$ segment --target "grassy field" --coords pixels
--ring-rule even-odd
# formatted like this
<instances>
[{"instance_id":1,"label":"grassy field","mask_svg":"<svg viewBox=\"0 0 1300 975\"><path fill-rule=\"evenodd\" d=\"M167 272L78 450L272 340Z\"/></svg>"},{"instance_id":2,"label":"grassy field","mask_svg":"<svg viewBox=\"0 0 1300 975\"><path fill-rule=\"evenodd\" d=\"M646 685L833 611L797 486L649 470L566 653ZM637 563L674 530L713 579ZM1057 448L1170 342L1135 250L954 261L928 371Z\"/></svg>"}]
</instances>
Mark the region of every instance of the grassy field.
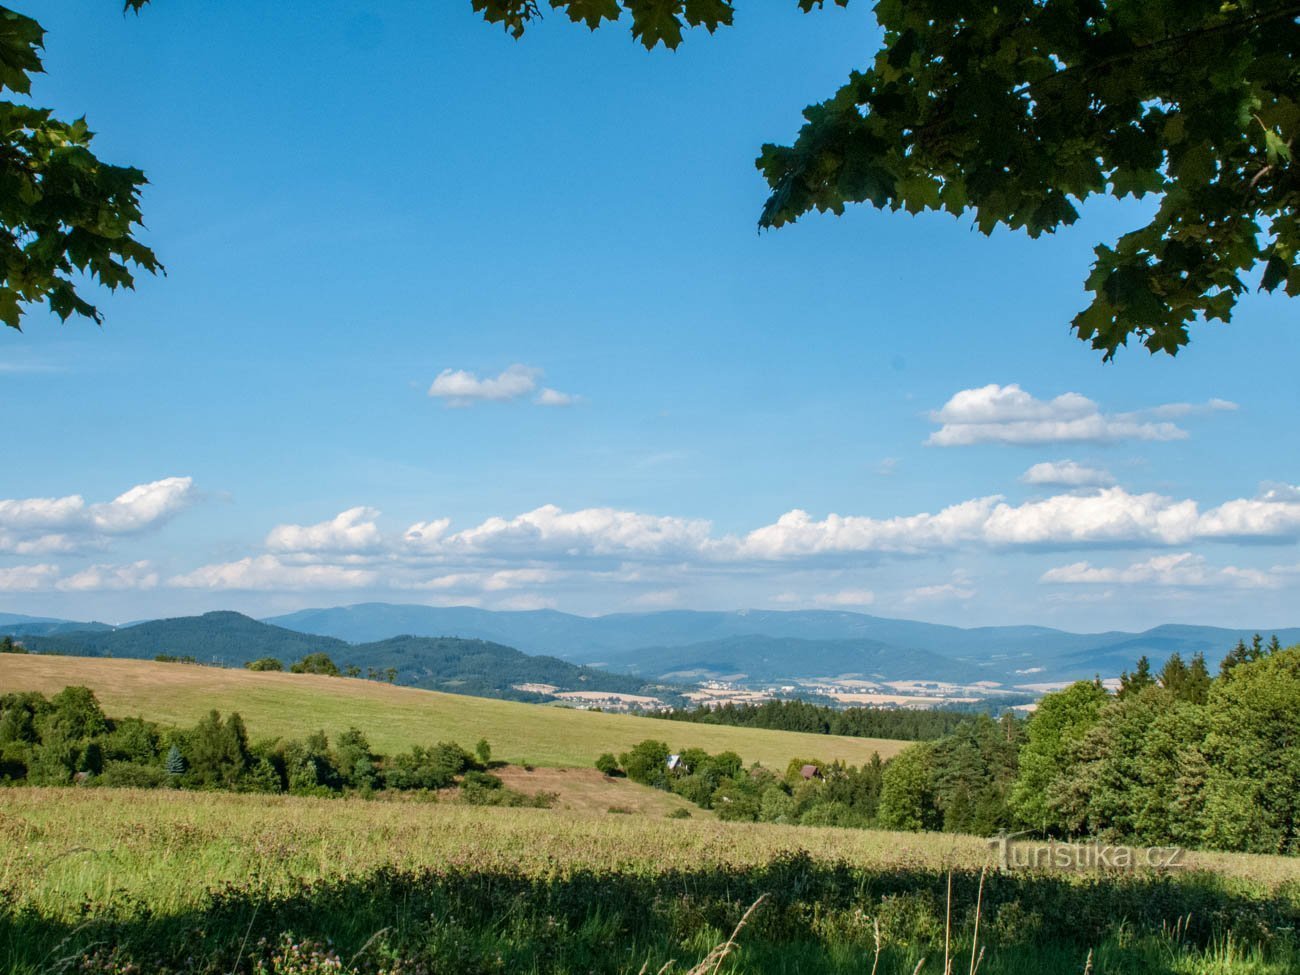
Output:
<instances>
[{"instance_id":1,"label":"grassy field","mask_svg":"<svg viewBox=\"0 0 1300 975\"><path fill-rule=\"evenodd\" d=\"M906 742L691 724L445 694L356 679L235 670L131 660L7 654L0 657L0 692L34 690L52 694L73 683L88 686L95 692L106 712L114 717L138 716L171 725L191 725L211 709L241 712L253 737L302 736L321 728L332 736L352 725L362 729L378 752L390 753L447 739L469 747L482 737L491 741L494 757L516 764L548 766L590 766L603 751L618 753L647 738L665 740L674 748L699 747L714 753L732 749L746 760L783 770L791 758L813 757L861 765L876 752L887 759L906 746Z\"/></svg>"},{"instance_id":2,"label":"grassy field","mask_svg":"<svg viewBox=\"0 0 1300 975\"><path fill-rule=\"evenodd\" d=\"M156 972L160 971L314 973L447 972L632 973L680 959L682 971L725 937L746 907L764 894L727 972L838 973L870 972L880 936L879 975L909 975L925 957L922 973L943 973L947 870L954 871L952 942L960 971L966 972L979 902L983 974L1002 975L1081 973L1091 950L1094 973L1277 975L1300 970L1294 934L1300 915L1300 863L1293 859L1237 856L1202 857L1179 875L1076 876L1020 873L979 875L990 862L989 845L977 838L741 824L543 810L154 791L11 789L0 796L0 972Z\"/></svg>"}]
</instances>

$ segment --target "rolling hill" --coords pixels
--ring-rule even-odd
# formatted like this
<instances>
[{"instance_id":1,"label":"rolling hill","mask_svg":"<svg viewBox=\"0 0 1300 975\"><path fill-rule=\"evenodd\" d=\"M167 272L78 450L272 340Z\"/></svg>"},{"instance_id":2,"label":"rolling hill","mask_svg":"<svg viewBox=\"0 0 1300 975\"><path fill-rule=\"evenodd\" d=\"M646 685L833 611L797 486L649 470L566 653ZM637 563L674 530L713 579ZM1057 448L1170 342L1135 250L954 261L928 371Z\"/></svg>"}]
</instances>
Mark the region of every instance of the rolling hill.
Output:
<instances>
[{"instance_id":1,"label":"rolling hill","mask_svg":"<svg viewBox=\"0 0 1300 975\"><path fill-rule=\"evenodd\" d=\"M944 675L936 679L973 684L987 676L978 667L925 650L900 648L865 639L814 640L786 637L741 636L678 647L654 647L611 655L607 666L665 680L679 679L738 678L760 682L775 682L785 679L833 676L891 680L915 678L921 675Z\"/></svg>"},{"instance_id":2,"label":"rolling hill","mask_svg":"<svg viewBox=\"0 0 1300 975\"><path fill-rule=\"evenodd\" d=\"M635 695L647 691L645 678L602 671L546 656L531 656L507 646L472 638L401 636L371 643L351 644L336 638L306 634L261 622L234 612L213 612L199 616L151 621L117 629L63 632L22 637L22 642L32 651L83 656L150 659L160 655L195 658L199 663L238 666L261 657L274 657L286 664L316 651L328 654L339 666L353 664L362 670L396 668L399 683L451 692L529 701L546 700L546 695L519 689L518 685L547 685L562 691L595 691ZM658 697L674 702L680 700L674 688L654 688Z\"/></svg>"},{"instance_id":3,"label":"rolling hill","mask_svg":"<svg viewBox=\"0 0 1300 975\"><path fill-rule=\"evenodd\" d=\"M865 648L891 647L894 655L881 654L882 661L903 661L922 670L895 675L915 679L965 681L975 668L979 678L1013 683L1111 676L1130 668L1142 653L1160 661L1176 650L1186 656L1202 651L1212 666L1238 641L1256 630L1170 624L1135 634L1116 630L1083 635L1037 625L965 628L842 611L748 611L726 612L675 611L583 617L553 611L501 612L471 608L368 603L345 607L305 610L267 621L290 629L355 640L375 640L398 633L471 637L502 642L526 651L644 674L713 669L710 664L725 663L738 671L782 677L860 669L831 663L850 645L814 647L805 641L857 641ZM1285 645L1300 642L1300 628L1260 628L1265 635L1276 632ZM825 670L809 651L827 652ZM722 647L725 660L712 659ZM780 647L770 641L792 641Z\"/></svg>"},{"instance_id":4,"label":"rolling hill","mask_svg":"<svg viewBox=\"0 0 1300 975\"><path fill-rule=\"evenodd\" d=\"M886 759L907 746L907 742L661 721L651 718L568 709L393 686L372 681L310 675L271 673L149 661L33 655L4 655L0 662L0 693L27 690L54 693L69 685L85 685L95 691L107 713L119 717L137 715L167 724L188 726L212 709L241 712L253 737L302 736L321 728L332 736L352 725L361 728L378 751L390 753L447 739L469 747L481 737L492 743L494 756L515 764L587 767L604 751L618 753L647 738L666 741L675 748L700 747L712 752L734 749L745 760L783 769L792 757L813 757L862 765L876 752Z\"/></svg>"}]
</instances>

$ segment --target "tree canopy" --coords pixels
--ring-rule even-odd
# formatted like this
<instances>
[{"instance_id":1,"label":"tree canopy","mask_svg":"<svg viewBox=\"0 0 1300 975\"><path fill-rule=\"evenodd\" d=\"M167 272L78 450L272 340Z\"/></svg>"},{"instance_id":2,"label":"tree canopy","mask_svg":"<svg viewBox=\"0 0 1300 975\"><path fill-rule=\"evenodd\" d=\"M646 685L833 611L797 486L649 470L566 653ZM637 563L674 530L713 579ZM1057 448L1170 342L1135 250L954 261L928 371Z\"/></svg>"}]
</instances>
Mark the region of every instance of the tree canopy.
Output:
<instances>
[{"instance_id":1,"label":"tree canopy","mask_svg":"<svg viewBox=\"0 0 1300 975\"><path fill-rule=\"evenodd\" d=\"M789 145L765 144L756 162L771 191L758 219L760 228L779 228L815 210L841 214L851 202L915 214L930 210L971 217L985 235L1000 226L1038 237L1078 221L1082 203L1092 196L1150 198L1148 223L1098 247L1086 283L1092 301L1071 320L1072 331L1109 359L1131 340L1154 352L1178 353L1195 322L1228 322L1248 286L1300 296L1300 183L1293 151L1300 120L1300 2L1291 0L878 0L874 11L884 34L880 51L827 100L804 110L806 122ZM101 314L78 290L88 280L113 289L133 286L136 270L162 270L154 251L140 242L142 171L98 160L85 119L62 121L47 110L0 100L0 321L17 329L28 306L44 303L64 320L76 313L100 322ZM648 49L677 47L690 27L713 32L734 22L736 0L469 0L474 12L518 38L548 7L593 30L628 16L633 37ZM0 6L0 94L30 95L31 76L40 72L44 33L37 21ZM833 0L794 0L807 13ZM139 10L150 0L123 0L124 10Z\"/></svg>"},{"instance_id":2,"label":"tree canopy","mask_svg":"<svg viewBox=\"0 0 1300 975\"><path fill-rule=\"evenodd\" d=\"M778 228L814 210L841 214L849 203L868 203L880 209L969 214L985 235L1002 226L1038 237L1078 221L1080 205L1092 195L1154 199L1150 222L1095 250L1096 260L1085 283L1093 299L1071 322L1073 331L1109 359L1132 339L1153 352L1178 353L1195 321L1229 321L1251 273L1261 269L1259 287L1300 295L1300 225L1295 214L1300 185L1292 150L1300 121L1300 4L1291 0L955 0L877 0L875 14L884 32L882 48L830 98L805 110L806 123L790 145L765 145L756 163L772 190L758 220L761 228ZM733 22L732 0L549 0L549 6L594 29L629 13L634 37L647 47L677 47L687 26L714 31ZM473 8L517 37L542 13L539 0L471 0ZM822 0L796 0L804 12L823 5Z\"/></svg>"},{"instance_id":3,"label":"tree canopy","mask_svg":"<svg viewBox=\"0 0 1300 975\"><path fill-rule=\"evenodd\" d=\"M91 152L92 133L83 117L70 122L56 119L51 111L0 99L0 322L17 329L28 306L44 303L64 321L74 314L101 321L101 312L81 295L82 277L111 289L134 287L134 268L154 273L162 268L153 251L135 238L142 221L139 193L147 181L139 169L108 164ZM39 22L0 6L0 94L30 95L32 75L43 72L41 56L45 34ZM145 0L128 0L126 8L138 7Z\"/></svg>"}]
</instances>

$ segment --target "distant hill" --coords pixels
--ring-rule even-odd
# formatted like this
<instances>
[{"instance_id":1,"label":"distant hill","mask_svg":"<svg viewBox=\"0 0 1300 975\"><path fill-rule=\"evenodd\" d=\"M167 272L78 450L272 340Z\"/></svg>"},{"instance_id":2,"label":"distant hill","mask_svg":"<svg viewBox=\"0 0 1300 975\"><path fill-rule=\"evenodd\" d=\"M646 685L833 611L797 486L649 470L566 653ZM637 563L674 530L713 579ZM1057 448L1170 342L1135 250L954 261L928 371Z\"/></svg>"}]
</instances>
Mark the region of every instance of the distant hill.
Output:
<instances>
[{"instance_id":1,"label":"distant hill","mask_svg":"<svg viewBox=\"0 0 1300 975\"><path fill-rule=\"evenodd\" d=\"M156 620L117 629L24 636L22 643L35 652L96 657L151 659L159 655L190 656L201 662L237 666L262 657L276 657L286 665L310 653L325 652L341 667L352 663L363 670L396 668L399 683L451 692L529 701L547 700L544 694L518 689L515 684L546 684L563 691L600 691L629 694L647 693L645 678L606 672L546 656L530 656L510 647L478 639L404 636L368 643L352 644L336 638L306 634L252 619L239 613L222 611L191 617ZM674 688L658 689L655 695L675 703L678 698Z\"/></svg>"},{"instance_id":2,"label":"distant hill","mask_svg":"<svg viewBox=\"0 0 1300 975\"><path fill-rule=\"evenodd\" d=\"M113 630L112 625L96 622L81 622L50 618L25 616L20 614L0 613L0 636L5 635L16 637L78 631L83 632Z\"/></svg>"},{"instance_id":3,"label":"distant hill","mask_svg":"<svg viewBox=\"0 0 1300 975\"><path fill-rule=\"evenodd\" d=\"M743 674L750 681L773 682L785 679L834 676L889 680L915 679L922 675L933 675L932 679L971 684L988 676L977 667L925 650L902 649L872 640L808 640L785 637L741 636L680 647L648 648L612 656L609 666L668 679L689 675L697 679Z\"/></svg>"},{"instance_id":4,"label":"distant hill","mask_svg":"<svg viewBox=\"0 0 1300 975\"><path fill-rule=\"evenodd\" d=\"M718 664L735 665L736 671L790 678L813 671L817 677L842 672L837 654L846 646L810 646L807 641L859 641L861 646L892 647L892 653L879 655L891 674L900 674L894 663L930 669L904 674L905 678L964 681L975 671L980 678L1008 683L1040 682L1116 675L1145 654L1160 662L1175 650L1186 657L1202 651L1212 666L1240 639L1249 639L1254 630L1171 624L1138 633L1115 631L1081 634L1036 625L965 628L842 611L752 611L720 612L675 611L583 617L553 611L497 612L469 607L438 607L370 603L344 607L301 611L267 621L292 629L353 640L376 640L399 633L469 637L505 643L530 653L552 654L576 662L603 665L647 675L686 670L714 670ZM1300 643L1300 628L1259 628L1266 635L1276 632L1285 644ZM803 641L779 646L769 640Z\"/></svg>"}]
</instances>

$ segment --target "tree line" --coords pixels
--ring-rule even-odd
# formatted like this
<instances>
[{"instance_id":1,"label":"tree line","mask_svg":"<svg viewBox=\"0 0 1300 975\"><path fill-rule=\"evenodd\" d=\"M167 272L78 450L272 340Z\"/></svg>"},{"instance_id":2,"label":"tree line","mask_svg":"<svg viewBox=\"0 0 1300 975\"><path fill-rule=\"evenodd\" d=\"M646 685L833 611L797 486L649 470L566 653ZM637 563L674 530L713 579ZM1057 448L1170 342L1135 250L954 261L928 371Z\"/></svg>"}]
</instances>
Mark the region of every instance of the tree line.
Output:
<instances>
[{"instance_id":1,"label":"tree line","mask_svg":"<svg viewBox=\"0 0 1300 975\"><path fill-rule=\"evenodd\" d=\"M990 835L1015 829L1063 839L1089 837L1108 842L1285 854L1300 852L1300 646L1288 649L1257 636L1231 650L1213 676L1200 653L1188 661L1176 652L1156 671L1144 656L1111 692L1100 680L1080 681L1044 697L1029 717L969 715L936 739L916 742L885 763L877 756L861 767L797 758L782 773L744 762L733 751L714 756L695 748L672 754L666 742L647 740L620 756L605 754L596 764L602 771L675 792L725 819ZM758 706L773 715L805 713L805 706Z\"/></svg>"},{"instance_id":2,"label":"tree line","mask_svg":"<svg viewBox=\"0 0 1300 975\"><path fill-rule=\"evenodd\" d=\"M91 689L71 685L50 698L32 691L0 695L0 783L60 786L78 784L139 788L171 788L327 796L349 793L369 797L388 791L427 793L458 786L462 801L483 805L550 805L551 796L530 797L504 787L501 777L492 774L491 744L481 739L472 753L453 742L440 742L388 756L374 752L364 732L353 726L330 740L323 730L301 739L273 738L252 741L238 711L224 717L215 709L190 728L167 728L140 718L111 718L104 713Z\"/></svg>"},{"instance_id":3,"label":"tree line","mask_svg":"<svg viewBox=\"0 0 1300 975\"><path fill-rule=\"evenodd\" d=\"M969 712L956 709L925 709L857 707L842 709L801 700L773 700L756 704L730 703L715 707L702 704L696 707L649 713L647 715L682 722L747 727L830 735L916 741L937 739L952 732L970 717ZM1029 703L1018 699L1012 703Z\"/></svg>"}]
</instances>

